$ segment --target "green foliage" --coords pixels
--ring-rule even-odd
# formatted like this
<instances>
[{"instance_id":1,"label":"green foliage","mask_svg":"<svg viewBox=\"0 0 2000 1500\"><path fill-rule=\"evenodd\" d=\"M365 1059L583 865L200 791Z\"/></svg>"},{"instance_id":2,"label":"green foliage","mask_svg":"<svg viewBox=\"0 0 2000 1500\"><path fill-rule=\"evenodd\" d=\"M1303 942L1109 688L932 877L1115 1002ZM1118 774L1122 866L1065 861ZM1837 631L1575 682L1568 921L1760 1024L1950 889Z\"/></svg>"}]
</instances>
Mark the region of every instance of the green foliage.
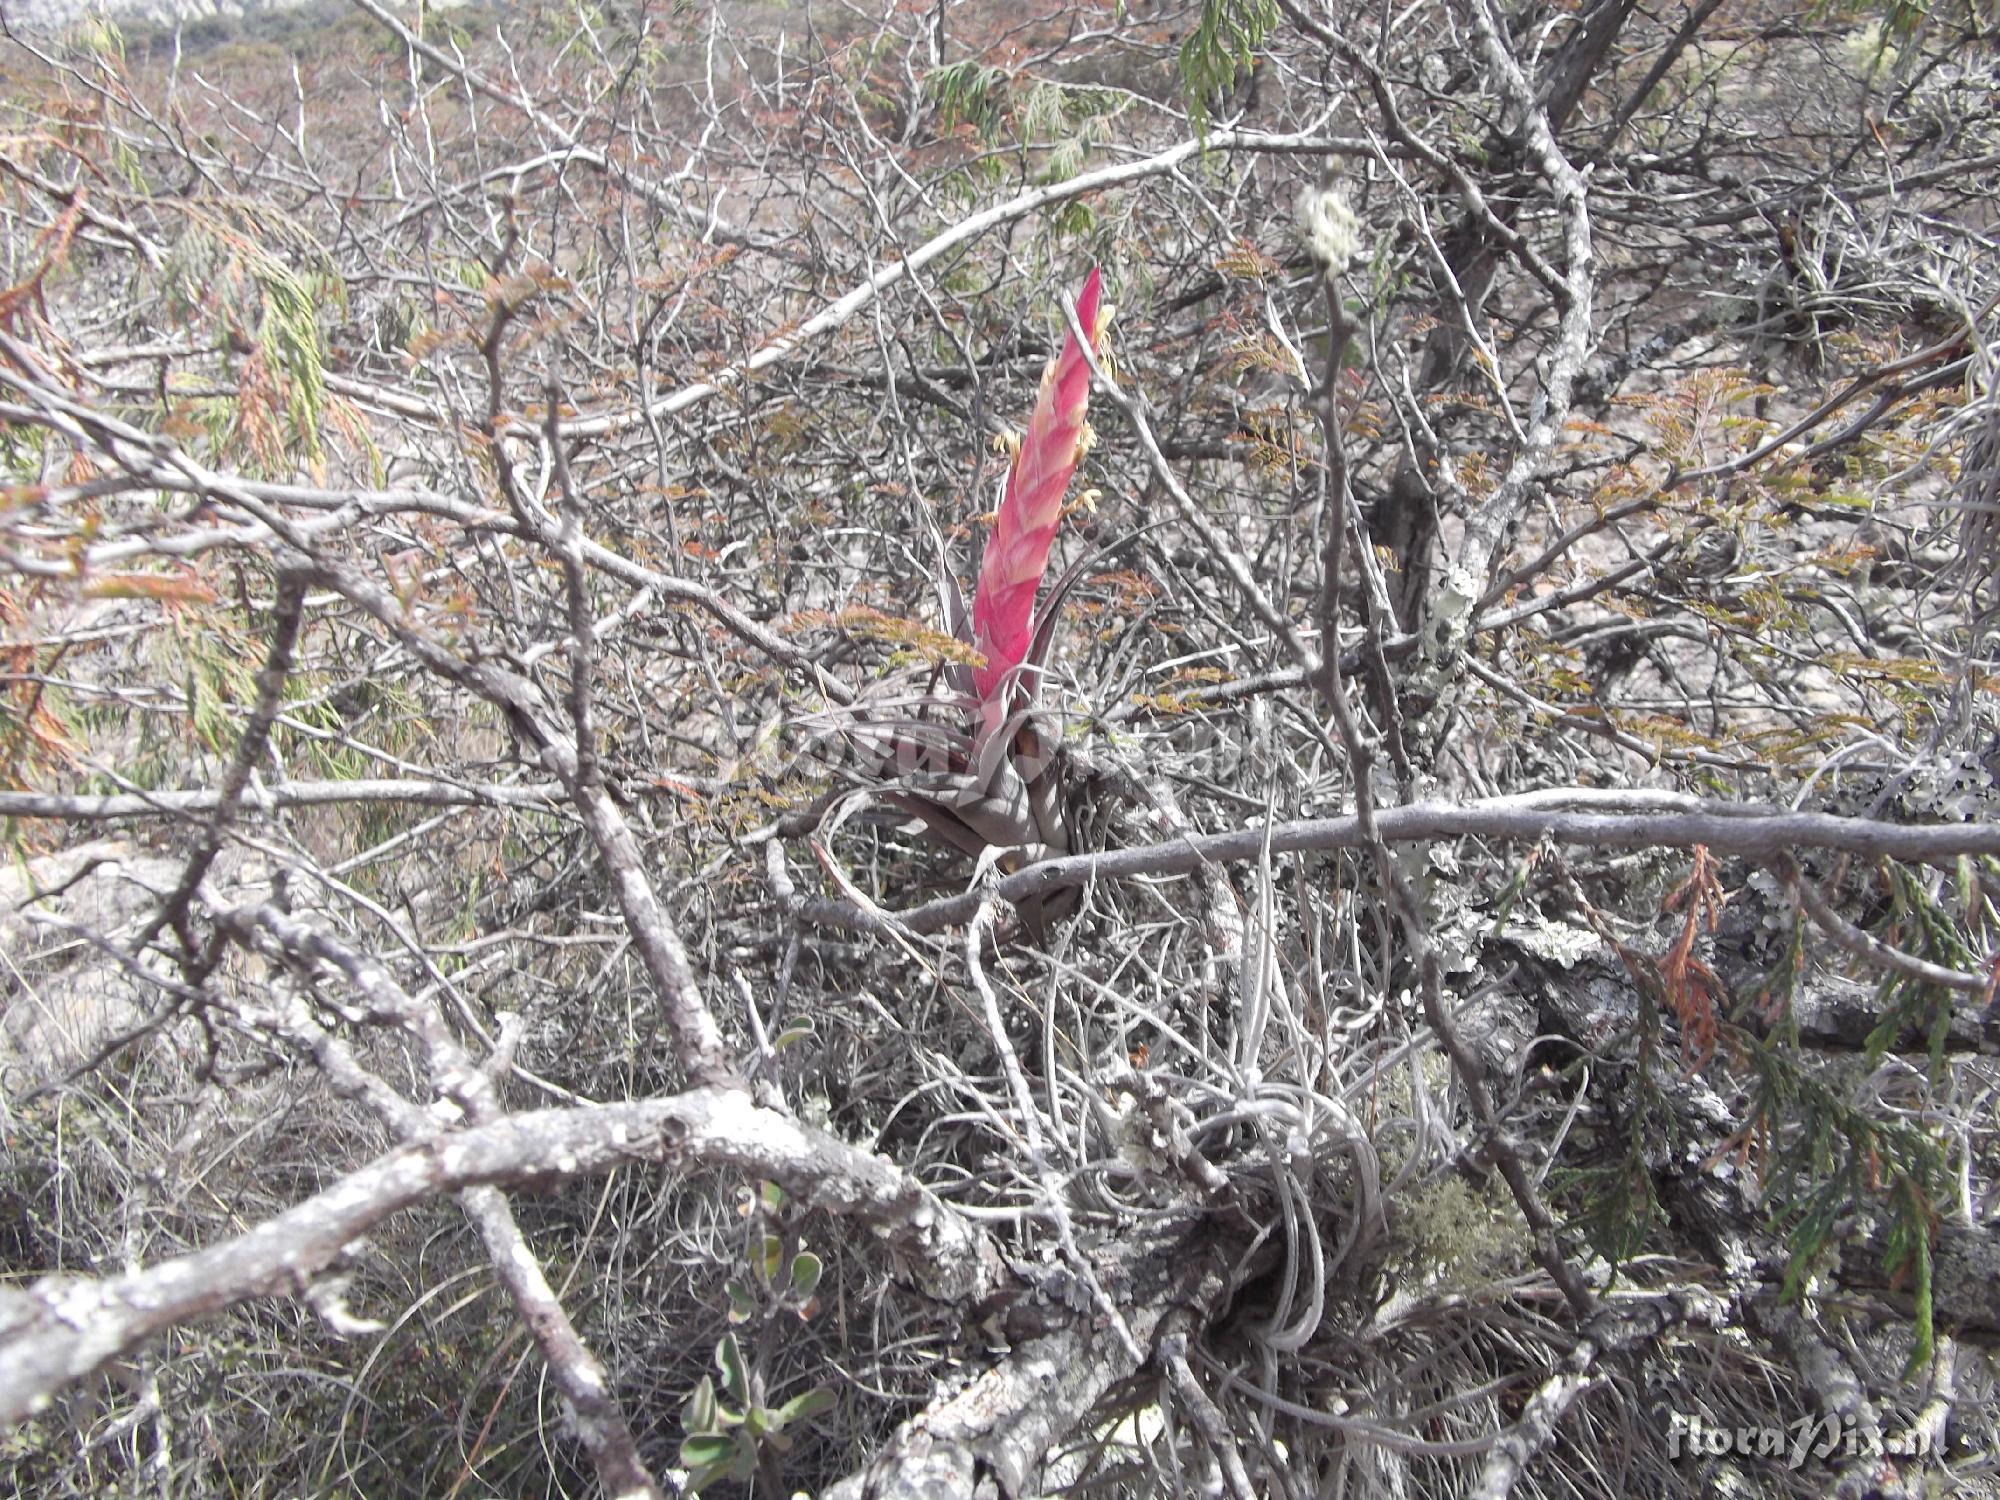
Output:
<instances>
[{"instance_id":1,"label":"green foliage","mask_svg":"<svg viewBox=\"0 0 2000 1500\"><path fill-rule=\"evenodd\" d=\"M152 711L135 713L125 704L88 703L75 713L79 741L113 750L119 778L92 776L85 784L90 791L109 793L124 789L121 783L147 790L198 783L200 756L225 757L235 750L241 713L254 698L256 672L262 654L239 622L221 608L168 607L150 648L178 690L178 702L166 697Z\"/></svg>"},{"instance_id":2,"label":"green foliage","mask_svg":"<svg viewBox=\"0 0 2000 1500\"><path fill-rule=\"evenodd\" d=\"M1652 1164L1664 1155L1677 1154L1681 1134L1652 1074L1649 1054L1637 1071L1634 1085L1639 1104L1622 1120L1622 1131L1608 1160L1570 1172L1558 1180L1577 1194L1582 1205L1577 1222L1592 1247L1615 1270L1644 1252L1654 1235L1667 1221L1658 1193Z\"/></svg>"},{"instance_id":3,"label":"green foliage","mask_svg":"<svg viewBox=\"0 0 2000 1500\"><path fill-rule=\"evenodd\" d=\"M1088 239L1097 228L1098 220L1088 205L1080 200L1075 200L1062 206L1052 218L1051 227L1058 236L1081 240Z\"/></svg>"},{"instance_id":4,"label":"green foliage","mask_svg":"<svg viewBox=\"0 0 2000 1500\"><path fill-rule=\"evenodd\" d=\"M174 400L171 393L186 377L178 374L169 387L169 406L158 415L168 433L184 441L202 435L214 455L276 477L290 477L301 461L316 468L323 458L323 430L328 408L321 316L348 310L347 286L321 247L291 223L241 203L222 208L198 199L181 208L187 222L159 269L160 292L167 317L199 337L213 337L239 359L234 394Z\"/></svg>"},{"instance_id":5,"label":"green foliage","mask_svg":"<svg viewBox=\"0 0 2000 1500\"><path fill-rule=\"evenodd\" d=\"M787 1199L779 1186L763 1182L750 1202L751 1230L745 1249L746 1276L732 1278L725 1286L731 1330L714 1346L715 1375L704 1375L680 1406L685 1437L679 1454L690 1492L725 1480L744 1481L761 1471L775 1479L779 1460L793 1448L792 1429L833 1408L838 1399L831 1388L820 1384L772 1405L759 1359L747 1353L738 1330L761 1332L754 1348L765 1349L788 1321L810 1319L818 1310L817 1289L825 1270L821 1258L770 1225L781 1216Z\"/></svg>"},{"instance_id":6,"label":"green foliage","mask_svg":"<svg viewBox=\"0 0 2000 1500\"><path fill-rule=\"evenodd\" d=\"M973 126L988 144L997 142L1005 105L1005 75L997 68L969 58L930 70L921 82L926 103L936 112L938 126L947 132L964 123Z\"/></svg>"},{"instance_id":7,"label":"green foliage","mask_svg":"<svg viewBox=\"0 0 2000 1500\"><path fill-rule=\"evenodd\" d=\"M1963 971L1981 969L1985 961L1966 939L1952 913L1926 889L1924 882L1906 866L1884 861L1880 872L1892 900L1880 937L1903 950L1938 965ZM1892 971L1885 975L1878 993L1881 1015L1866 1044L1869 1061L1878 1064L1901 1036L1913 1030L1925 1037L1931 1078L1935 1083L1944 1073L1944 1051L1955 1009L1953 991Z\"/></svg>"},{"instance_id":8,"label":"green foliage","mask_svg":"<svg viewBox=\"0 0 2000 1500\"><path fill-rule=\"evenodd\" d=\"M1993 11L1990 0L1965 0L1963 6L1948 4L1940 7L1934 0L1833 0L1823 0L1809 12L1815 20L1862 22L1860 31L1852 39L1857 56L1868 64L1869 72L1881 66L1885 52L1892 63L1894 44L1910 41L1927 22L1940 18L1948 24L1968 24L1976 31L1989 24ZM1870 52L1876 55L1872 62L1867 61Z\"/></svg>"},{"instance_id":9,"label":"green foliage","mask_svg":"<svg viewBox=\"0 0 2000 1500\"><path fill-rule=\"evenodd\" d=\"M1679 1155L1683 1134L1657 1074L1663 1019L1658 988L1646 982L1643 969L1633 969L1639 1000L1636 1061L1628 1089L1619 1091L1634 1103L1616 1117L1616 1134L1591 1164L1555 1172L1556 1183L1580 1204L1574 1220L1594 1250L1605 1258L1615 1273L1622 1264L1644 1252L1654 1231L1666 1223L1654 1176L1655 1165ZM1578 1144L1591 1145L1587 1135Z\"/></svg>"},{"instance_id":10,"label":"green foliage","mask_svg":"<svg viewBox=\"0 0 2000 1500\"><path fill-rule=\"evenodd\" d=\"M1626 1149L1607 1165L1585 1169L1572 1179L1583 1192L1586 1209L1578 1221L1592 1247L1615 1270L1642 1253L1655 1232L1665 1223L1665 1215L1636 1130Z\"/></svg>"},{"instance_id":11,"label":"green foliage","mask_svg":"<svg viewBox=\"0 0 2000 1500\"><path fill-rule=\"evenodd\" d=\"M1783 1297L1802 1297L1826 1256L1875 1225L1882 1229L1882 1268L1894 1283L1909 1283L1913 1300L1911 1372L1928 1362L1935 1347L1931 1249L1937 1228L1934 1204L1949 1185L1947 1142L1916 1116L1887 1116L1873 1096L1868 1081L1887 1050L1914 1027L1928 1040L1932 1080L1942 1076L1952 994L1896 975L1882 987L1883 1013L1870 1038L1865 1071L1825 1064L1800 1050L1793 1004L1806 964L1803 919L1795 911L1773 966L1725 1020L1716 1020L1714 1050L1686 1057L1690 1070L1710 1066L1739 1074L1742 1127L1717 1157L1730 1156L1757 1186L1769 1222L1788 1247ZM1660 1039L1671 1005L1662 965L1625 951L1640 1000L1638 1064L1631 1091L1637 1103L1620 1118L1621 1141L1609 1160L1560 1175L1559 1181L1582 1200L1577 1221L1594 1247L1615 1266L1641 1253L1665 1220L1655 1181L1656 1167L1680 1156L1680 1132L1660 1074ZM1885 937L1942 965L1978 967L1961 919L1928 893L1918 874L1886 861L1881 874L1891 898ZM1958 889L1978 891L1976 872L1961 872Z\"/></svg>"},{"instance_id":12,"label":"green foliage","mask_svg":"<svg viewBox=\"0 0 2000 1500\"><path fill-rule=\"evenodd\" d=\"M1912 1371L1927 1362L1934 1347L1930 1249L1936 1227L1932 1204L1948 1185L1946 1147L1929 1130L1903 1120L1882 1118L1840 1086L1837 1075L1805 1066L1795 1052L1743 1035L1739 1037L1753 1076L1753 1102L1740 1141L1742 1159L1759 1163L1763 1174L1765 1203L1774 1227L1784 1234L1790 1255L1781 1295L1789 1299L1802 1295L1823 1258L1867 1222L1871 1198L1887 1223L1883 1267L1893 1280L1914 1279Z\"/></svg>"},{"instance_id":13,"label":"green foliage","mask_svg":"<svg viewBox=\"0 0 2000 1500\"><path fill-rule=\"evenodd\" d=\"M1239 71L1252 65L1257 50L1280 18L1276 0L1203 0L1200 21L1180 47L1179 62L1185 102L1198 135L1205 136L1211 120L1211 102L1234 85Z\"/></svg>"},{"instance_id":14,"label":"green foliage","mask_svg":"<svg viewBox=\"0 0 2000 1500\"><path fill-rule=\"evenodd\" d=\"M71 42L115 72L125 61L125 39L118 25L108 15L94 12L87 15L79 21L71 35Z\"/></svg>"},{"instance_id":15,"label":"green foliage","mask_svg":"<svg viewBox=\"0 0 2000 1500\"><path fill-rule=\"evenodd\" d=\"M269 364L285 372L284 406L293 433L303 443L308 456L317 460L321 449L320 426L326 395L316 300L308 282L274 259L260 256L253 264L253 274L262 293L263 306L258 341ZM324 275L313 278L324 289L340 288L339 279Z\"/></svg>"},{"instance_id":16,"label":"green foliage","mask_svg":"<svg viewBox=\"0 0 2000 1500\"><path fill-rule=\"evenodd\" d=\"M1912 1376L1929 1364L1935 1352L1932 1243L1935 1232L1935 1215L1926 1196L1912 1177L1898 1176L1891 1192L1892 1213L1884 1256L1884 1269L1894 1281L1911 1280L1913 1299L1913 1344L1905 1372Z\"/></svg>"},{"instance_id":17,"label":"green foliage","mask_svg":"<svg viewBox=\"0 0 2000 1500\"><path fill-rule=\"evenodd\" d=\"M383 773L380 761L340 736L365 724L364 738L371 747L396 755L416 756L437 739L438 730L423 699L406 680L384 676L368 676L337 684L310 673L290 679L285 716L300 728L279 725L278 740L303 773L330 780L356 780Z\"/></svg>"},{"instance_id":18,"label":"green foliage","mask_svg":"<svg viewBox=\"0 0 2000 1500\"><path fill-rule=\"evenodd\" d=\"M1038 183L1062 182L1079 174L1109 133L1109 126L1130 106L1131 98L1120 91L1044 80L1018 91L1001 70L971 58L930 70L923 80L924 95L942 132L969 126L987 148L1017 147L1022 164L1032 163L1031 177ZM983 150L945 178L942 186L957 201L968 204L1006 181L1008 166L1003 150ZM1056 210L1058 235L1086 234L1096 223L1087 206L1073 203Z\"/></svg>"},{"instance_id":19,"label":"green foliage","mask_svg":"<svg viewBox=\"0 0 2000 1500\"><path fill-rule=\"evenodd\" d=\"M1750 998L1752 1006L1769 1024L1768 1041L1789 1046L1798 1042L1798 1026L1794 1004L1806 966L1805 946L1806 922L1802 912L1795 910L1787 927L1787 938L1772 967L1758 982Z\"/></svg>"},{"instance_id":20,"label":"green foliage","mask_svg":"<svg viewBox=\"0 0 2000 1500\"><path fill-rule=\"evenodd\" d=\"M25 484L35 481L41 473L43 458L49 443L49 434L46 429L26 424L0 423L0 475L13 482Z\"/></svg>"}]
</instances>

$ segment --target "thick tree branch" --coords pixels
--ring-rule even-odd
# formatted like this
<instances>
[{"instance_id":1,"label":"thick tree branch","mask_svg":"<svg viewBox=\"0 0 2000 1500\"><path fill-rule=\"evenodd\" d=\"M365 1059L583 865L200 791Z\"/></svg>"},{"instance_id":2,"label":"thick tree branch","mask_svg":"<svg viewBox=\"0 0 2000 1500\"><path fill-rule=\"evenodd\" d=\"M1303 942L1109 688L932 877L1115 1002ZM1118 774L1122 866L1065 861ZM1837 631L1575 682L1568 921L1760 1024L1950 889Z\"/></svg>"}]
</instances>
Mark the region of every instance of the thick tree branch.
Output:
<instances>
[{"instance_id":1,"label":"thick tree branch","mask_svg":"<svg viewBox=\"0 0 2000 1500\"><path fill-rule=\"evenodd\" d=\"M508 1294L575 1418L576 1428L608 1495L623 1500L663 1500L664 1492L638 1455L637 1445L604 1368L575 1327L516 1220L504 1192L493 1186L467 1187L457 1195L460 1206L479 1233L495 1275ZM479 1124L500 1117L497 1096L487 1072L475 1068L432 1009L406 994L379 962L271 907L242 907L221 914L218 921L240 941L276 949L313 979L315 956L337 967L384 1017L422 1038L434 1085ZM275 1016L246 1018L254 1027L260 1018L319 1065L335 1091L372 1109L405 1144L432 1140L444 1133L438 1117L403 1097L360 1064L347 1044L320 1025L303 999L295 993L277 1002ZM256 944L267 933L272 944Z\"/></svg>"},{"instance_id":2,"label":"thick tree branch","mask_svg":"<svg viewBox=\"0 0 2000 1500\"><path fill-rule=\"evenodd\" d=\"M1059 1328L1021 1342L1001 1363L900 1426L874 1462L826 1492L826 1500L968 1500L995 1495L1017 1500L1042 1492L1035 1479L1048 1448L1083 1422L1115 1383L1139 1372L1125 1340L1089 1313L1037 1308L1036 1313L1061 1313ZM1150 1349L1173 1313L1185 1309L1203 1315L1225 1288L1227 1267L1222 1247L1208 1241L1198 1223L1158 1225L1144 1242L1125 1241L1119 1265L1099 1267L1100 1278L1118 1285L1126 1297L1129 1334Z\"/></svg>"},{"instance_id":3,"label":"thick tree branch","mask_svg":"<svg viewBox=\"0 0 2000 1500\"><path fill-rule=\"evenodd\" d=\"M294 808L356 804L395 803L437 807L472 806L510 807L546 812L559 810L564 793L560 783L474 784L401 778L289 782L273 785L251 782L234 801L238 809L267 813ZM0 791L0 817L48 819L75 822L97 822L139 818L188 816L214 811L223 804L224 792L215 790L173 789L97 795Z\"/></svg>"},{"instance_id":4,"label":"thick tree branch","mask_svg":"<svg viewBox=\"0 0 2000 1500\"><path fill-rule=\"evenodd\" d=\"M621 1104L519 1113L480 1127L397 1148L316 1195L231 1240L112 1279L45 1277L25 1292L0 1295L0 1424L13 1424L42 1407L54 1393L172 1326L204 1318L251 1297L301 1294L346 1246L395 1213L443 1194L481 1186L548 1184L636 1163L725 1166L777 1181L804 1204L862 1222L901 1254L911 1279L938 1300L967 1308L1002 1284L1001 1260L986 1236L889 1163L757 1105L739 1088L697 1088L676 1096Z\"/></svg>"},{"instance_id":5,"label":"thick tree branch","mask_svg":"<svg viewBox=\"0 0 2000 1500\"><path fill-rule=\"evenodd\" d=\"M1689 848L1701 843L1717 853L1765 861L1790 850L1815 848L1919 862L1951 859L1962 854L2000 855L2000 825L1975 823L1901 824L1762 806L1722 803L1677 793L1578 789L1558 789L1456 803L1420 802L1382 809L1374 815L1379 836L1391 845L1469 836L1532 843L1542 840L1606 849ZM1206 863L1240 863L1256 859L1265 837L1262 828L1252 828L1106 852L1047 860L995 881L989 894L1012 902L1095 881L1186 874ZM1352 815L1278 823L1269 833L1272 853L1358 849L1367 844L1360 820ZM913 932L932 932L970 920L981 898L974 893L931 902L893 915ZM842 902L802 902L799 914L821 925L862 929L872 924Z\"/></svg>"}]
</instances>

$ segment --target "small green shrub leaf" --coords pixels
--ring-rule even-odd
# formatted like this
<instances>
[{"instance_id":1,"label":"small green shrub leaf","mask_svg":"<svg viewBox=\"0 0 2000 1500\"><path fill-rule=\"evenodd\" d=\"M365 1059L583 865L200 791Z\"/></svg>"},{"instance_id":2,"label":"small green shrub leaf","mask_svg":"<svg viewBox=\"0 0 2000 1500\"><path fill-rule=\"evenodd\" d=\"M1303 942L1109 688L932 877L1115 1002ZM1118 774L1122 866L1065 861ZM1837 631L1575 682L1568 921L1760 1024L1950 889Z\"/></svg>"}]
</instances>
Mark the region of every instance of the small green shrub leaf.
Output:
<instances>
[{"instance_id":1,"label":"small green shrub leaf","mask_svg":"<svg viewBox=\"0 0 2000 1500\"><path fill-rule=\"evenodd\" d=\"M777 1424L781 1427L808 1419L830 1409L836 1404L837 1398L833 1390L826 1386L819 1386L792 1398L779 1407L775 1413Z\"/></svg>"},{"instance_id":2,"label":"small green shrub leaf","mask_svg":"<svg viewBox=\"0 0 2000 1500\"><path fill-rule=\"evenodd\" d=\"M734 1332L726 1335L716 1346L715 1361L722 1378L723 1389L738 1403L747 1406L749 1402L749 1385L739 1342Z\"/></svg>"},{"instance_id":3,"label":"small green shrub leaf","mask_svg":"<svg viewBox=\"0 0 2000 1500\"><path fill-rule=\"evenodd\" d=\"M682 1405L681 1416L685 1431L691 1435L712 1433L717 1424L717 1417L714 1385L710 1377L705 1374Z\"/></svg>"},{"instance_id":4,"label":"small green shrub leaf","mask_svg":"<svg viewBox=\"0 0 2000 1500\"><path fill-rule=\"evenodd\" d=\"M726 1283L725 1292L730 1305L727 1316L732 1325L745 1323L754 1315L755 1302L748 1288L739 1281L732 1279Z\"/></svg>"},{"instance_id":5,"label":"small green shrub leaf","mask_svg":"<svg viewBox=\"0 0 2000 1500\"><path fill-rule=\"evenodd\" d=\"M763 1283L768 1286L776 1282L783 1266L784 1252L782 1241L776 1235L764 1235L753 1249L751 1258L753 1266Z\"/></svg>"},{"instance_id":6,"label":"small green shrub leaf","mask_svg":"<svg viewBox=\"0 0 2000 1500\"><path fill-rule=\"evenodd\" d=\"M791 1280L794 1291L802 1297L810 1297L816 1289L823 1274L823 1262L815 1253L802 1250L794 1257L791 1267Z\"/></svg>"},{"instance_id":7,"label":"small green shrub leaf","mask_svg":"<svg viewBox=\"0 0 2000 1500\"><path fill-rule=\"evenodd\" d=\"M735 1440L727 1435L701 1434L687 1438L681 1445L680 1458L682 1465L692 1470L703 1468L727 1467L733 1460L737 1447Z\"/></svg>"}]
</instances>

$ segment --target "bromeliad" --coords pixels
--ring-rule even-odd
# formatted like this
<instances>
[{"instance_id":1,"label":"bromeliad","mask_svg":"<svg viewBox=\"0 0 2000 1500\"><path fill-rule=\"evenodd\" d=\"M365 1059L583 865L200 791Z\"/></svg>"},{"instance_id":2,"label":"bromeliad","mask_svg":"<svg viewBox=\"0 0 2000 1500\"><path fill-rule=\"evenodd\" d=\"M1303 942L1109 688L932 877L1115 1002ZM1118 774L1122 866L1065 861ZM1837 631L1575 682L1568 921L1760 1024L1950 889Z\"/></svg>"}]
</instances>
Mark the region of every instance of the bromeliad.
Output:
<instances>
[{"instance_id":1,"label":"bromeliad","mask_svg":"<svg viewBox=\"0 0 2000 1500\"><path fill-rule=\"evenodd\" d=\"M1073 471L1089 443L1086 412L1092 371L1073 331L1066 335L1060 353L1045 371L1034 410L1008 474L992 532L983 556L971 614L972 644L985 660L971 675L982 711L1005 706L1012 688L1021 687L1030 699L1041 664L1034 657L1037 645L1046 651L1046 618L1060 601L1059 590L1038 622L1034 606ZM1077 326L1087 332L1096 352L1109 311L1100 307L1100 272L1091 270L1076 304Z\"/></svg>"},{"instance_id":2,"label":"bromeliad","mask_svg":"<svg viewBox=\"0 0 2000 1500\"><path fill-rule=\"evenodd\" d=\"M873 792L920 821L935 839L978 860L993 859L1010 869L1076 848L1068 768L1056 730L1034 710L1058 610L1089 558L1065 571L1036 606L1072 476L1091 439L1085 418L1092 372L1075 330L1081 329L1099 352L1111 310L1101 304L1100 272L1091 270L1077 299L1075 324L1043 375L1036 403L1007 474L969 611L948 568L939 583L948 626L976 659L943 667L950 711L943 719L872 720L849 729L892 761Z\"/></svg>"}]
</instances>

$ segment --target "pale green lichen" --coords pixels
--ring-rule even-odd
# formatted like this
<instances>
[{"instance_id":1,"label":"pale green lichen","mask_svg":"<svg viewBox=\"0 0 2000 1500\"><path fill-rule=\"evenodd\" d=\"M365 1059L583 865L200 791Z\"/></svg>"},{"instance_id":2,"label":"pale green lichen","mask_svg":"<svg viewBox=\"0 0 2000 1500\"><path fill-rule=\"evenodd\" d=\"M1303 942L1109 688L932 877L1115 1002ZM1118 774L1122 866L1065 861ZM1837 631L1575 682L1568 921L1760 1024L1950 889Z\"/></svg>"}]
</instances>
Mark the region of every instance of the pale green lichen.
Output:
<instances>
[{"instance_id":1,"label":"pale green lichen","mask_svg":"<svg viewBox=\"0 0 2000 1500\"><path fill-rule=\"evenodd\" d=\"M1394 1228L1398 1251L1392 1261L1414 1285L1443 1292L1474 1292L1521 1272L1530 1264L1531 1238L1503 1187L1496 1182L1481 1190L1454 1173L1430 1181L1408 1197L1397 1216Z\"/></svg>"},{"instance_id":2,"label":"pale green lichen","mask_svg":"<svg viewBox=\"0 0 2000 1500\"><path fill-rule=\"evenodd\" d=\"M1582 960L1603 951L1603 941L1592 931L1565 923L1553 922L1535 912L1517 913L1504 931L1506 939L1535 956L1567 970Z\"/></svg>"}]
</instances>

